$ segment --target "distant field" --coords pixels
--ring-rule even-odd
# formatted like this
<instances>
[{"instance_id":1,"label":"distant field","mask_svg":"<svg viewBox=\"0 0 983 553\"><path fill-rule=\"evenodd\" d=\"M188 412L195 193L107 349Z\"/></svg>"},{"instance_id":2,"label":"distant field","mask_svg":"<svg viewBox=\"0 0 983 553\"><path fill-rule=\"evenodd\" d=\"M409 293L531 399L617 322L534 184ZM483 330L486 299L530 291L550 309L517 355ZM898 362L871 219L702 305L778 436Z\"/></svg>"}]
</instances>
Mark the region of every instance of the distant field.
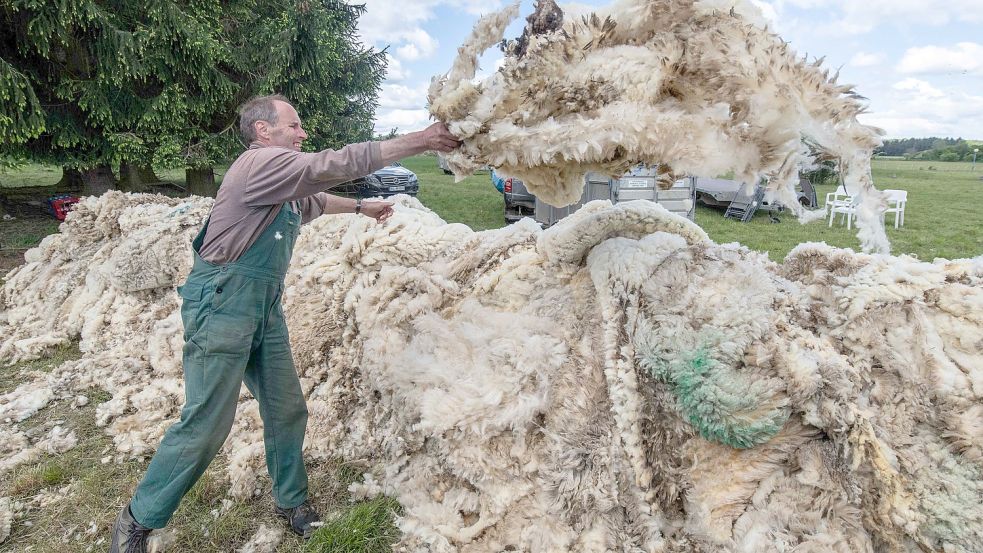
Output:
<instances>
[{"instance_id":1,"label":"distant field","mask_svg":"<svg viewBox=\"0 0 983 553\"><path fill-rule=\"evenodd\" d=\"M894 230L892 217L888 218L887 230L894 252L914 255L922 259L971 257L983 254L983 160L971 171L972 164L963 162L911 161L877 158L872 163L875 185L882 189L905 189L909 194L904 228ZM419 199L447 221L467 224L477 231L504 226L502 195L492 186L487 172L482 171L458 183L438 169L435 156L420 155L406 159L403 164L419 176L421 183ZM717 242L739 242L753 249L767 252L773 260L780 261L797 243L820 240L831 245L857 249L859 245L853 230L849 231L838 221L829 229L824 221L803 225L787 214L779 215L780 223L772 223L766 214L760 213L749 223L744 224L721 217L723 212L699 206L695 220ZM60 177L60 168L33 164L19 170L0 174L0 186L22 186L55 183ZM56 225L29 225L0 222L0 240L8 247L26 247L40 240L44 232L54 232ZM162 180L183 183L183 171L157 171ZM834 186L824 185L816 188L821 202ZM228 166L216 167L216 176L219 180Z\"/></svg>"},{"instance_id":2,"label":"distant field","mask_svg":"<svg viewBox=\"0 0 983 553\"><path fill-rule=\"evenodd\" d=\"M912 254L922 259L971 257L983 254L983 179L983 167L978 163L975 174L969 171L972 164L875 159L872 168L875 185L882 189L905 189L909 194L904 228L894 230L892 215L887 220L887 230L894 252ZM860 249L855 230L848 231L837 219L830 229L825 221L801 225L789 214L779 214L780 223L772 223L766 214L760 212L749 224L723 218L722 211L698 206L695 220L717 243L739 242L752 249L768 252L771 259L779 261L800 242L821 241L835 246ZM468 224L477 230L504 226L502 198L490 183L487 173L482 172L457 184L437 168L435 157L417 156L406 160L405 165L419 175L421 180L420 200L448 221ZM816 188L821 203L827 193L835 189L834 185L822 185Z\"/></svg>"},{"instance_id":3,"label":"distant field","mask_svg":"<svg viewBox=\"0 0 983 553\"><path fill-rule=\"evenodd\" d=\"M983 255L983 211L979 208L983 197L983 168L978 164L975 173L970 172L970 163L891 160L875 159L871 167L875 185L880 189L899 189L908 191L905 225L896 231L893 227L893 216L887 216L887 234L892 243L892 252L896 254L907 253L929 261L937 257L956 258ZM797 244L808 241L822 241L838 247L860 248L854 230L849 231L836 219L831 229L823 221L800 226L791 216L780 216L781 224L770 223L767 215L759 213L750 223L744 224L723 218L719 211L699 207L696 220L716 242L737 241L753 249L767 251L773 260L780 260ZM833 185L817 186L820 202L824 201L826 193L836 189Z\"/></svg>"},{"instance_id":4,"label":"distant field","mask_svg":"<svg viewBox=\"0 0 983 553\"><path fill-rule=\"evenodd\" d=\"M56 184L60 179L62 175L62 170L58 166L33 163L28 163L18 168L11 170L0 170L0 188L10 188L36 186L47 186Z\"/></svg>"},{"instance_id":5,"label":"distant field","mask_svg":"<svg viewBox=\"0 0 983 553\"><path fill-rule=\"evenodd\" d=\"M28 163L14 170L0 170L0 188L7 187L13 188L35 186L47 186L56 184L62 176L62 169L58 166L35 163ZM162 181L184 184L185 180L185 169L156 169L155 172ZM228 163L215 167L216 181L219 182L228 168Z\"/></svg>"}]
</instances>

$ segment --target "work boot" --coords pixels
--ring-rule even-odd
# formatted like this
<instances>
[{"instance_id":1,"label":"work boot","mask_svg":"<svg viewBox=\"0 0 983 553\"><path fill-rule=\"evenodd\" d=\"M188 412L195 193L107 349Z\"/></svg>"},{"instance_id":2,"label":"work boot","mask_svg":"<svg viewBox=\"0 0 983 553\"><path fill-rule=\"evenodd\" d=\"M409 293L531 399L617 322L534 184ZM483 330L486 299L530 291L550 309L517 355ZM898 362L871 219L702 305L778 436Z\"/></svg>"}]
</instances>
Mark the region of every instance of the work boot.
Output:
<instances>
[{"instance_id":1,"label":"work boot","mask_svg":"<svg viewBox=\"0 0 983 553\"><path fill-rule=\"evenodd\" d=\"M148 540L152 529L142 525L134 519L127 504L122 509L115 520L111 538L110 553L146 553Z\"/></svg>"},{"instance_id":2,"label":"work boot","mask_svg":"<svg viewBox=\"0 0 983 553\"><path fill-rule=\"evenodd\" d=\"M277 515L287 520L291 530L306 539L310 538L321 520L320 516L306 500L305 502L298 506L293 508L283 508L279 506L274 507Z\"/></svg>"}]
</instances>

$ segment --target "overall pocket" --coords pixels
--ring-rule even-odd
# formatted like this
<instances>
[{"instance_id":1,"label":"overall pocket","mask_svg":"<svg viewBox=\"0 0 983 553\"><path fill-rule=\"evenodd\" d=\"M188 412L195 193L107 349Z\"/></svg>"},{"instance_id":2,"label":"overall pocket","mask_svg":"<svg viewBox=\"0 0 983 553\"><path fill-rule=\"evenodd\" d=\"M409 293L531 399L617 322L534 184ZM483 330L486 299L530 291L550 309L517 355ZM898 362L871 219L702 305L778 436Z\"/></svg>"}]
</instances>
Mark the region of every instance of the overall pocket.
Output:
<instances>
[{"instance_id":1,"label":"overall pocket","mask_svg":"<svg viewBox=\"0 0 983 553\"><path fill-rule=\"evenodd\" d=\"M183 285L177 287L178 294L181 299L181 305L180 309L182 321L184 326L184 337L186 342L191 341L203 323L205 316L205 311L203 301L204 288L202 284L195 282L187 282Z\"/></svg>"},{"instance_id":2,"label":"overall pocket","mask_svg":"<svg viewBox=\"0 0 983 553\"><path fill-rule=\"evenodd\" d=\"M211 300L208 312L206 343L207 352L228 355L248 355L251 350L254 336L263 313L262 283L240 275L225 275L220 278L216 278L210 291Z\"/></svg>"}]
</instances>

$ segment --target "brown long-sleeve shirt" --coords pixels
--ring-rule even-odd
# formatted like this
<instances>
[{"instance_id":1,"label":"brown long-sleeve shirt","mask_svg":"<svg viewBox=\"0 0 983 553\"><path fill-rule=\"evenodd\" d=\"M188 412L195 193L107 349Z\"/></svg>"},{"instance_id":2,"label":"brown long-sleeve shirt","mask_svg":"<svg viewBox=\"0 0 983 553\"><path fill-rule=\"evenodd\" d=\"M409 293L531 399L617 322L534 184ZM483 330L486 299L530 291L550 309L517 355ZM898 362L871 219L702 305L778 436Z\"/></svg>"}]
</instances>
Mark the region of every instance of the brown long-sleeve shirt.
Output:
<instances>
[{"instance_id":1,"label":"brown long-sleeve shirt","mask_svg":"<svg viewBox=\"0 0 983 553\"><path fill-rule=\"evenodd\" d=\"M304 224L324 213L329 196L323 192L333 186L371 173L383 166L379 142L366 142L349 145L339 150L326 150L316 153L303 153L280 147L266 147L254 142L231 166L224 177L211 212L205 238L199 253L207 262L223 264L235 261L252 245L275 218L284 203L296 201Z\"/></svg>"}]
</instances>

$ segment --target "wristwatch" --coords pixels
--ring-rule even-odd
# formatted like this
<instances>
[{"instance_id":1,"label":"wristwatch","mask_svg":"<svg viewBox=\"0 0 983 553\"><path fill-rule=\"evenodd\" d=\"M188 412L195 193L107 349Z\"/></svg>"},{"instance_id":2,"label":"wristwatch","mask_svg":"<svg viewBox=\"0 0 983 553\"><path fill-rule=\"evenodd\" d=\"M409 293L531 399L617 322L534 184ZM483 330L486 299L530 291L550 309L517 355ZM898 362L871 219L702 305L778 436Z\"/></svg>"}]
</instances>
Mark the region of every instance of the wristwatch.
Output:
<instances>
[{"instance_id":1,"label":"wristwatch","mask_svg":"<svg viewBox=\"0 0 983 553\"><path fill-rule=\"evenodd\" d=\"M354 213L356 214L360 214L362 205L362 198L357 198L356 201Z\"/></svg>"}]
</instances>

